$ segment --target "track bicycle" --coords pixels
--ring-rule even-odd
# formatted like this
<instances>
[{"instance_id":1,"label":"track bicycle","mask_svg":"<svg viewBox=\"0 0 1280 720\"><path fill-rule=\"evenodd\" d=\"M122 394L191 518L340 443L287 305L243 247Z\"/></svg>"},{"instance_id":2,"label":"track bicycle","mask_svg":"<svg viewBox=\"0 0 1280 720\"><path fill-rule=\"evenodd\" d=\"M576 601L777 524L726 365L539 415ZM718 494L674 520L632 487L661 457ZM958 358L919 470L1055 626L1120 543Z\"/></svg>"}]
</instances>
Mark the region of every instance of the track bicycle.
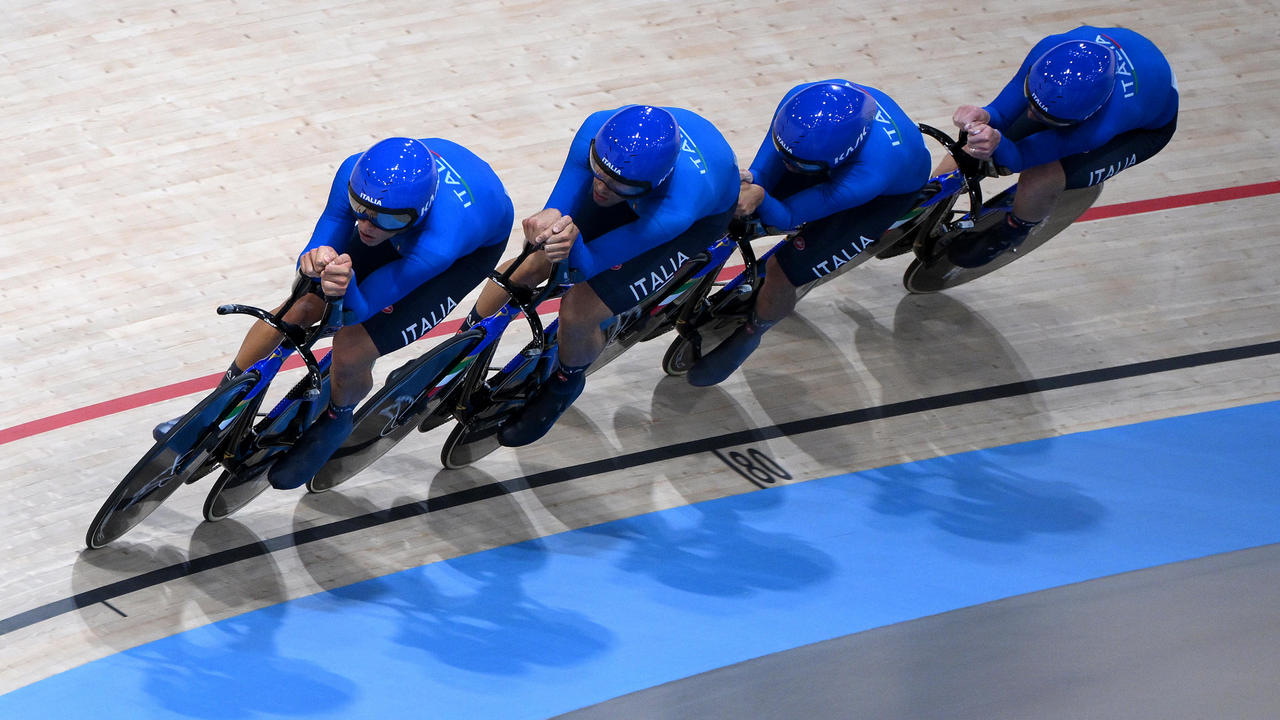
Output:
<instances>
[{"instance_id":1,"label":"track bicycle","mask_svg":"<svg viewBox=\"0 0 1280 720\"><path fill-rule=\"evenodd\" d=\"M525 312L531 331L531 340L524 348L499 369L484 377L477 374L457 395L451 416L457 421L441 450L441 464L447 468L463 468L499 448L498 432L502 425L517 414L550 376L556 366L558 351L558 318L544 328L536 318ZM727 233L706 249L684 262L660 288L646 297L634 308L607 321L603 327L606 338L605 347L586 372L592 373L609 363L631 346L660 336L684 321L714 287L719 273L739 242L737 237ZM569 286L567 281L559 284L558 293L563 293Z\"/></svg>"},{"instance_id":2,"label":"track bicycle","mask_svg":"<svg viewBox=\"0 0 1280 720\"><path fill-rule=\"evenodd\" d=\"M540 247L526 244L520 254L505 271L492 271L489 279L508 294L509 300L495 313L482 319L473 326L444 340L422 355L409 361L390 373L383 387L357 409L352 432L321 469L306 485L311 493L325 492L341 484L376 461L416 428L426 433L452 419L458 397L469 392L486 374L501 337L511 322L521 315L527 319L536 337L541 331L537 305L562 293L566 286L564 279L553 273L546 283L536 288L526 288L511 282L511 274Z\"/></svg>"},{"instance_id":3,"label":"track bicycle","mask_svg":"<svg viewBox=\"0 0 1280 720\"><path fill-rule=\"evenodd\" d=\"M961 268L947 260L947 248L964 234L981 232L1002 221L1013 205L1016 183L984 202L981 181L997 174L992 164L964 153L966 134L962 131L957 139L931 126L919 124L920 131L939 142L956 162L956 169L932 178L918 194L916 204L886 231L837 270L797 289L798 297L874 257L885 259L908 253L915 255L903 276L904 288L913 293L930 293L955 287L997 270L1038 247L1066 228L1090 207L1101 192L1101 185L1065 192L1048 218L1015 250L1007 251L979 268ZM758 220L748 219L748 230L741 234L738 250L743 260L742 271L705 299L697 310L676 326L677 335L662 358L662 371L673 376L682 376L702 357L704 348L713 348L745 322L762 285L768 259L791 239L789 235L757 257L750 241L782 232L762 225ZM967 198L967 208L956 207L962 198Z\"/></svg>"},{"instance_id":4,"label":"track bicycle","mask_svg":"<svg viewBox=\"0 0 1280 720\"><path fill-rule=\"evenodd\" d=\"M284 337L272 353L214 391L178 420L126 474L103 504L87 530L86 545L91 549L102 548L142 522L182 485L192 483L222 467L224 471L205 501L204 515L207 520L218 520L239 508L269 486L265 480L266 470L279 453L291 446L327 405L329 354L317 361L311 346L338 331L342 308L342 298L327 298L322 320L311 328L303 328L282 319L303 296L320 291L318 282L299 274L286 303L275 313L251 306L233 304L217 307L218 315L243 314L261 319ZM260 420L257 414L268 388L287 358L296 352L302 358L308 373ZM261 485L232 482L237 478L261 478Z\"/></svg>"}]
</instances>

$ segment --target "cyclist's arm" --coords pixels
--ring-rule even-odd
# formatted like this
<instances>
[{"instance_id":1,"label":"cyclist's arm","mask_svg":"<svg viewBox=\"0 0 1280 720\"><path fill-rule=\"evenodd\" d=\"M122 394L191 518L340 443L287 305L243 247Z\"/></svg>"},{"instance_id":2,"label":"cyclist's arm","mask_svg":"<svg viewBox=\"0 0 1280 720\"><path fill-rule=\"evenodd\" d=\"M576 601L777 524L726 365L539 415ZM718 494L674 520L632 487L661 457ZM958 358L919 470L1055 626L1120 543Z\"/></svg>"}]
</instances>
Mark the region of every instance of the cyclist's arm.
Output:
<instances>
[{"instance_id":1,"label":"cyclist's arm","mask_svg":"<svg viewBox=\"0 0 1280 720\"><path fill-rule=\"evenodd\" d=\"M778 200L767 192L757 211L760 218L766 225L787 230L794 229L805 223L820 219L844 210L862 205L883 193L885 187L884 172L876 173L869 164L859 163L838 179L805 189L783 200Z\"/></svg>"},{"instance_id":2,"label":"cyclist's arm","mask_svg":"<svg viewBox=\"0 0 1280 720\"><path fill-rule=\"evenodd\" d=\"M317 221L310 240L300 255L322 246L334 247L339 253L349 251L356 217L350 206L348 195L348 179L361 154L355 154L346 159L337 170L328 195L325 207Z\"/></svg>"},{"instance_id":3,"label":"cyclist's arm","mask_svg":"<svg viewBox=\"0 0 1280 720\"><path fill-rule=\"evenodd\" d=\"M1035 133L1017 142L1004 140L998 144L991 159L999 166L1015 173L1072 155L1096 149L1106 143L1112 136L1103 129L1087 123L1080 126L1064 129L1050 129Z\"/></svg>"},{"instance_id":4,"label":"cyclist's arm","mask_svg":"<svg viewBox=\"0 0 1280 720\"><path fill-rule=\"evenodd\" d=\"M983 108L991 115L990 126L1002 131L1011 125L1027 108L1027 102L1024 92L1024 83L1031 66L1042 54L1061 41L1060 36L1054 35L1041 40L1027 55L1017 72L992 103Z\"/></svg>"},{"instance_id":5,"label":"cyclist's arm","mask_svg":"<svg viewBox=\"0 0 1280 720\"><path fill-rule=\"evenodd\" d=\"M682 214L658 212L623 225L587 242L579 241L574 244L569 255L569 266L589 279L609 268L622 264L646 251L671 240L692 225L695 218Z\"/></svg>"},{"instance_id":6,"label":"cyclist's arm","mask_svg":"<svg viewBox=\"0 0 1280 720\"><path fill-rule=\"evenodd\" d=\"M574 204L581 198L585 188L589 188L593 176L589 164L590 144L599 128L611 114L608 110L591 114L578 130L572 142L562 170L544 208L553 208L566 215L571 215Z\"/></svg>"},{"instance_id":7,"label":"cyclist's arm","mask_svg":"<svg viewBox=\"0 0 1280 720\"><path fill-rule=\"evenodd\" d=\"M752 183L768 189L774 187L786 171L780 155L774 147L771 133L767 133L750 166L749 170L752 175Z\"/></svg>"},{"instance_id":8,"label":"cyclist's arm","mask_svg":"<svg viewBox=\"0 0 1280 720\"><path fill-rule=\"evenodd\" d=\"M370 274L359 284L352 276L344 300L344 324L357 324L365 321L384 308L394 304L416 288L445 270L458 259L454 254L431 251L416 250L413 254L386 264ZM425 237L419 240L419 244L433 244Z\"/></svg>"}]
</instances>

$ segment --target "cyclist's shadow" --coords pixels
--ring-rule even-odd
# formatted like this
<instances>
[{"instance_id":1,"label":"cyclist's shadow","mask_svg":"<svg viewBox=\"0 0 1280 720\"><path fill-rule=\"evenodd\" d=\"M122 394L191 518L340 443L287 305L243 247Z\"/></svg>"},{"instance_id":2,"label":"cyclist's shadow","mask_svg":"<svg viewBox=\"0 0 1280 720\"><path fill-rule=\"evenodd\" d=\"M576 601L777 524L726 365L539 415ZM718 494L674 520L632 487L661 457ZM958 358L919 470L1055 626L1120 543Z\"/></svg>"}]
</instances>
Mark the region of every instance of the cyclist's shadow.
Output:
<instances>
[{"instance_id":1,"label":"cyclist's shadow","mask_svg":"<svg viewBox=\"0 0 1280 720\"><path fill-rule=\"evenodd\" d=\"M996 329L958 300L943 294L905 295L895 308L892 328L883 325L869 312L850 300L841 301L838 308L854 322L853 340L866 372L873 376L882 390L882 405L920 400L1024 380L1031 375L1015 351ZM1033 393L999 399L998 404L987 403L979 397L954 399L952 407L979 422L983 416L995 413L1001 418L1016 417L1019 431L1028 437L1039 436L1048 430L1042 427L1045 411L1042 401ZM960 434L941 417L939 403L927 403L928 412L909 412L913 435L930 439L929 448L955 442ZM968 441L959 450L981 447L980 441Z\"/></svg>"},{"instance_id":2,"label":"cyclist's shadow","mask_svg":"<svg viewBox=\"0 0 1280 720\"><path fill-rule=\"evenodd\" d=\"M402 497L382 512L400 517L394 531L402 544L417 542L424 553L449 558L432 564L406 569L368 562L371 553L349 553L350 540L339 537L309 542L297 548L300 560L313 579L338 599L392 609L398 617L393 642L420 651L445 664L485 675L520 675L533 666L570 666L602 651L611 641L610 631L577 612L550 606L526 594L522 576L542 570L548 561L534 526L519 503L492 477L477 468L438 471L431 481L428 498ZM343 515L375 510L367 500L336 499ZM305 529L310 523L298 520L297 529ZM377 526L362 532L379 533Z\"/></svg>"},{"instance_id":3,"label":"cyclist's shadow","mask_svg":"<svg viewBox=\"0 0 1280 720\"><path fill-rule=\"evenodd\" d=\"M162 706L184 716L215 718L253 716L262 713L309 714L350 704L358 692L353 683L307 659L283 655L273 639L286 612L285 591L278 568L261 539L244 525L228 519L216 524L202 523L192 535L186 558L178 549L168 545L157 553L135 544L82 553L72 578L88 578L102 568L137 574L227 550L244 549L245 558L232 564L195 573L174 582L187 583L201 591L190 596L210 617L225 610L265 604L261 609L225 618L211 625L183 632L178 613L167 613L176 623L167 636L128 651L134 662L146 665L144 688ZM90 626L106 642L124 650L137 644L137 635L119 630L134 621L117 617L100 629ZM131 617L145 617L149 626L158 614L143 608ZM281 686L292 688L289 693L279 693Z\"/></svg>"},{"instance_id":4,"label":"cyclist's shadow","mask_svg":"<svg viewBox=\"0 0 1280 720\"><path fill-rule=\"evenodd\" d=\"M748 599L766 593L794 593L825 580L835 571L832 557L793 534L763 527L786 509L786 498L781 492L761 492L711 455L701 452L695 461L667 464L663 483L691 504L659 512L650 512L583 529L621 549L616 561L619 569L646 576L666 587L700 595ZM751 428L750 417L729 394L715 387L691 394L684 378L663 378L655 388L648 412L632 405L619 408L613 421L622 452L649 451L688 439L693 426L704 437ZM706 473L692 472L693 466L711 459ZM653 470L640 469L636 475L653 476Z\"/></svg>"},{"instance_id":5,"label":"cyclist's shadow","mask_svg":"<svg viewBox=\"0 0 1280 720\"><path fill-rule=\"evenodd\" d=\"M1073 533L1098 525L1107 510L1067 481L1037 479L1020 469L1049 449L1046 442L1020 442L976 453L964 452L989 446L976 439L964 440L937 411L919 415L912 432L930 439L928 449L934 453L941 446L947 454L928 460L861 472L879 491L872 509L895 516L924 515L937 527L958 536L992 542L1015 543L1035 533ZM892 331L860 307L847 301L841 308L856 324L855 340L868 369L885 389L885 403L908 401L931 396L1019 381L1030 375L1016 353L993 327L952 297L936 294L905 296L896 307ZM975 411L962 413L977 423L1016 418L1018 431L1030 439L1055 434L1045 421L1046 412L1040 399L1031 394L1000 399L999 404L975 403Z\"/></svg>"},{"instance_id":6,"label":"cyclist's shadow","mask_svg":"<svg viewBox=\"0 0 1280 720\"><path fill-rule=\"evenodd\" d=\"M821 376L805 375L800 367L812 367L815 363L788 362L777 366L762 361L765 357L749 359L741 371L757 403L775 424L818 419L854 408L866 407L874 403L857 373L838 344L825 332L800 314L793 314L766 335L758 354L769 350L769 345L774 343L774 357L791 357L794 353L787 347L801 347L799 353L808 358L821 358ZM839 472L847 472L851 458L857 458L863 449L876 442L871 424L862 423L841 427L838 432L798 432L790 434L786 439L819 464Z\"/></svg>"}]
</instances>

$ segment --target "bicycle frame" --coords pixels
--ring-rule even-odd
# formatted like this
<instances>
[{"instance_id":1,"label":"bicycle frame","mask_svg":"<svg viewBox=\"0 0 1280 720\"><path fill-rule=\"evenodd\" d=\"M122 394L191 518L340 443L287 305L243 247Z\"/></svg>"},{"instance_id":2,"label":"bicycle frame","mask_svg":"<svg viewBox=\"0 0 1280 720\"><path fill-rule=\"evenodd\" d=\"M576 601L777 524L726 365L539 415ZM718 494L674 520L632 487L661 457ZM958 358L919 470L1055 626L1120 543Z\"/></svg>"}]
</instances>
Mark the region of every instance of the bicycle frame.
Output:
<instances>
[{"instance_id":1,"label":"bicycle frame","mask_svg":"<svg viewBox=\"0 0 1280 720\"><path fill-rule=\"evenodd\" d=\"M219 425L221 430L238 418L245 408L256 407L287 359L296 352L303 359L308 375L302 394L306 401L317 402L322 392L324 379L331 362L331 355L327 354L318 361L310 348L316 341L336 333L341 324L342 298L328 299L325 311L319 323L310 330L285 322L282 318L296 302L310 292L311 279L300 275L288 300L276 315L255 307L233 304L220 306L217 310L219 315L242 314L253 316L269 325L289 339L273 349L269 355L246 370L256 372L259 378L247 395L234 409L231 417ZM301 398L295 388L278 402L255 427L252 440L256 442L262 432ZM244 453L244 432L236 432L229 437L227 449L236 448L236 455L226 455L225 460L242 459L252 453Z\"/></svg>"},{"instance_id":2,"label":"bicycle frame","mask_svg":"<svg viewBox=\"0 0 1280 720\"><path fill-rule=\"evenodd\" d=\"M481 384L477 381L460 394L454 414L459 424L447 442L441 460L448 467L453 467L447 459L456 440L474 431L476 438L490 437L508 416L527 400L533 390L546 382L555 367L558 351L558 318L543 328L530 314L536 307L525 311L534 335L527 345ZM692 310L705 298L719 272L737 245L735 237L724 235L678 269L663 287L648 296L632 310L610 318L600 325L606 336L606 346L587 372L603 366L632 344L652 338L687 320ZM550 283L560 292L570 285L566 279Z\"/></svg>"},{"instance_id":3,"label":"bicycle frame","mask_svg":"<svg viewBox=\"0 0 1280 720\"><path fill-rule=\"evenodd\" d=\"M285 313L311 289L311 279L299 277L288 300L276 315L250 306L225 305L218 308L219 314L248 314L262 320L286 337L272 353L232 380L214 390L170 428L117 484L91 523L85 539L88 548L98 548L120 537L144 520L182 484L193 482L221 464L230 472L257 452L255 444L262 431L301 399L312 400L320 397L329 358L317 362L309 347L322 336L336 332L336 320L340 318L341 300L329 300L319 326L309 331L282 320ZM261 424L251 425L266 389L280 369L285 359L295 351L301 353L308 370L308 377L298 384ZM210 497L220 493L221 479Z\"/></svg>"}]
</instances>

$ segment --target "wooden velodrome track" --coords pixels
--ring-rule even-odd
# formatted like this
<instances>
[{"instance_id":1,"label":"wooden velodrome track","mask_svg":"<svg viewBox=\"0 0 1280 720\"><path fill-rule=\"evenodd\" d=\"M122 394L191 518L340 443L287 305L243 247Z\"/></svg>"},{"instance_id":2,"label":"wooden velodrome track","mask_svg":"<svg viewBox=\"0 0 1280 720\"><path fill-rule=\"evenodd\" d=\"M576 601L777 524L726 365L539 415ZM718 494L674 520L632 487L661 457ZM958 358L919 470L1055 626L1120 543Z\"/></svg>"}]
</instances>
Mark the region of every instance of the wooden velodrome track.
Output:
<instances>
[{"instance_id":1,"label":"wooden velodrome track","mask_svg":"<svg viewBox=\"0 0 1280 720\"><path fill-rule=\"evenodd\" d=\"M1162 365L1113 377L1090 372L1277 340L1276 116L1280 113L1280 24L1275 3L1010 3L948 6L883 2L471 2L113 2L13 0L0 34L5 108L0 124L8 170L0 176L4 331L0 336L1 620L11 621L0 643L0 693L135 645L293 597L556 531L756 489L712 452L751 443L800 480L1072 432L1280 398L1280 361L1271 351ZM1154 39L1172 60L1183 92L1178 134L1161 155L1108 184L1101 201L1115 216L1084 222L1007 270L942 296L906 296L899 282L906 258L870 263L809 296L741 371L721 387L694 392L658 369L665 341L641 346L592 377L578 405L543 442L517 452L503 450L466 471L441 471L437 457L444 431L414 436L341 490L321 496L272 492L220 525L199 523L205 484L183 489L148 521L104 552L82 551L85 527L110 489L148 446L152 424L187 410L239 343L246 321L215 316L220 302L268 305L281 297L340 159L388 135L443 136L472 148L496 167L522 216L542 207L576 126L591 111L637 101L694 108L720 126L746 165L779 97L797 82L840 76L885 89L917 120L945 127L956 104L989 101L1037 38L1083 23L1133 26ZM620 460L535 489L437 508L319 543L302 544L158 583L76 609L67 599L147 573L339 520L610 457ZM958 403L925 403L887 418L761 439L740 436L638 465L630 453L843 412L1064 375L1076 378L1061 388ZM378 378L410 354L380 363Z\"/></svg>"}]
</instances>

